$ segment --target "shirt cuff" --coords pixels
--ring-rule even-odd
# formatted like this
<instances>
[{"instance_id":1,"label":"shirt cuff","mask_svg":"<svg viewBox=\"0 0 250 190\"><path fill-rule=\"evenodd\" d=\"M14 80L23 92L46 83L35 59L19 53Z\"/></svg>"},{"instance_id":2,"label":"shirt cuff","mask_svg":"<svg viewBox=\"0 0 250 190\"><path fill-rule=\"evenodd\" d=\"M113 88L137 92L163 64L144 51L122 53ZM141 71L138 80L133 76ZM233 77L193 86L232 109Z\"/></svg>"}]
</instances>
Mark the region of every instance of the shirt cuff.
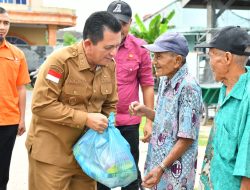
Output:
<instances>
[{"instance_id":1,"label":"shirt cuff","mask_svg":"<svg viewBox=\"0 0 250 190\"><path fill-rule=\"evenodd\" d=\"M85 128L85 124L87 119L87 113L82 111L77 110L76 109L73 117L74 125L73 123L72 127L81 129Z\"/></svg>"}]
</instances>

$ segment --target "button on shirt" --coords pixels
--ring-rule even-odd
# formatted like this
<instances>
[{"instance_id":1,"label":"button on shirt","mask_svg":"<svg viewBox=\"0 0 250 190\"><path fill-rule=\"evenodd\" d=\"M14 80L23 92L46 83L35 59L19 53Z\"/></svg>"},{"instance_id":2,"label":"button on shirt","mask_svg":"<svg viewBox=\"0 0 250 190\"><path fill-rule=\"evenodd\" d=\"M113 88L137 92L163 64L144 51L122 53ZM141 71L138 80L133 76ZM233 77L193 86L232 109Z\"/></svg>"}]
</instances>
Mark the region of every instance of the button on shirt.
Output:
<instances>
[{"instance_id":1,"label":"button on shirt","mask_svg":"<svg viewBox=\"0 0 250 190\"><path fill-rule=\"evenodd\" d=\"M152 65L149 52L145 49L140 46L146 43L145 42L129 34L126 38L124 42L120 47L118 52L115 58L116 64L116 73L118 88L118 92L119 100L117 106L116 125L120 126L138 124L140 123L140 117L130 116L128 111L130 103L134 101L139 101L139 84L142 86L153 86L154 84L152 73Z\"/></svg>"},{"instance_id":2,"label":"button on shirt","mask_svg":"<svg viewBox=\"0 0 250 190\"><path fill-rule=\"evenodd\" d=\"M215 118L215 131L213 145L214 151L214 155L211 164L210 174L212 183L215 190L227 189L234 190L239 190L241 182L242 176L250 178L250 69L248 66L247 73L240 76L239 80L234 86L230 93L226 96L226 87L224 86L221 88L218 105L219 106L218 111Z\"/></svg>"},{"instance_id":3,"label":"button on shirt","mask_svg":"<svg viewBox=\"0 0 250 190\"><path fill-rule=\"evenodd\" d=\"M173 163L173 165L166 169L160 181L154 189L163 190L168 189L179 190L182 188L193 189L195 177L195 170L197 162L198 138L200 123L200 116L202 109L202 98L200 86L197 83L193 77L188 74L186 65L183 65L181 69L177 72L170 81L167 77L161 77L160 85L159 87L156 111L153 127L152 136L149 145L145 167L146 169L146 173L153 169L154 167L158 166L169 153L178 140L178 137L193 139L193 143L181 157Z\"/></svg>"}]
</instances>

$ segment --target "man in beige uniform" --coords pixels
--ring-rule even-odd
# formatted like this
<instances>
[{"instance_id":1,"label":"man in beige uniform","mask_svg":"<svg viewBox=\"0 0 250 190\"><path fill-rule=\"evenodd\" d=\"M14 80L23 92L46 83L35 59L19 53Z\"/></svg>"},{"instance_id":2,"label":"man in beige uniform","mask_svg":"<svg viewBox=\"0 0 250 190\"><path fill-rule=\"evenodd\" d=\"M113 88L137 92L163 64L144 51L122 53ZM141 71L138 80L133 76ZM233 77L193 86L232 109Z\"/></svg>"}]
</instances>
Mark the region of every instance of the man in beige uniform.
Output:
<instances>
[{"instance_id":1,"label":"man in beige uniform","mask_svg":"<svg viewBox=\"0 0 250 190\"><path fill-rule=\"evenodd\" d=\"M30 128L26 142L29 158L29 190L96 190L96 182L85 174L79 167L74 158L72 151L72 147L88 127L101 133L104 131L108 124L107 116L112 112L116 111L116 104L118 99L115 72L115 64L113 60L119 46L121 39L121 27L118 21L109 13L104 11L93 13L87 20L83 32L83 41L77 44L61 49L51 54L41 68L33 93L32 108L33 115Z\"/></svg>"}]
</instances>

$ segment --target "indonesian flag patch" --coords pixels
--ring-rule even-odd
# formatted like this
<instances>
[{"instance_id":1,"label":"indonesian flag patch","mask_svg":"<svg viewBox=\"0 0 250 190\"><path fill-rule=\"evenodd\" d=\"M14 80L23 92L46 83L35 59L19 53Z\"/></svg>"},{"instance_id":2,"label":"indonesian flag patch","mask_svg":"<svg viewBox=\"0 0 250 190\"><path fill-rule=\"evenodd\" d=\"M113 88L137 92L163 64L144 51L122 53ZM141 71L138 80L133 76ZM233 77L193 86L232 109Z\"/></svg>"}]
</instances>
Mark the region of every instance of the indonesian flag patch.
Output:
<instances>
[{"instance_id":1,"label":"indonesian flag patch","mask_svg":"<svg viewBox=\"0 0 250 190\"><path fill-rule=\"evenodd\" d=\"M47 79L56 83L59 83L59 81L62 77L62 74L57 71L56 71L52 69L51 68L48 72L47 77L46 75L46 79Z\"/></svg>"}]
</instances>

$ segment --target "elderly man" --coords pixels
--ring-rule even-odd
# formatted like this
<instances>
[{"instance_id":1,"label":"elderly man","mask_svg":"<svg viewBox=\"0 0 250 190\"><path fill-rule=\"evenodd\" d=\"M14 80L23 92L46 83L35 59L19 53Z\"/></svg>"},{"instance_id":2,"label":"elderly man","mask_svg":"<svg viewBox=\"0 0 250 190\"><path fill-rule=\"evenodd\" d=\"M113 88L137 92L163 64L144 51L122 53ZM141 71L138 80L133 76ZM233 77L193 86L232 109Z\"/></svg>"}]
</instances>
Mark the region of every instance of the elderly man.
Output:
<instances>
[{"instance_id":1,"label":"elderly man","mask_svg":"<svg viewBox=\"0 0 250 190\"><path fill-rule=\"evenodd\" d=\"M197 161L198 137L200 122L200 117L202 109L202 100L201 89L195 80L188 72L186 62L186 57L189 51L187 40L181 35L177 33L163 33L152 45L144 45L144 47L154 53L154 58L153 63L155 67L157 76L162 76L159 87L156 111L153 110L137 102L132 102L130 106L130 111L132 115L144 115L154 122L152 136L149 145L145 167L146 171L146 175L143 181L143 186L152 189L162 190L171 189L171 190L190 189L194 189L195 173L195 169Z\"/></svg>"},{"instance_id":2,"label":"elderly man","mask_svg":"<svg viewBox=\"0 0 250 190\"><path fill-rule=\"evenodd\" d=\"M209 48L210 65L216 81L223 83L220 93L218 104L218 110L214 122L214 130L212 141L208 143L212 145L212 150L207 150L206 153L213 153L213 156L211 160L210 171L207 171L207 178L201 177L203 184L203 188L208 189L220 190L224 189L237 190L250 190L250 67L245 67L250 53L250 37L245 30L241 29L240 27L228 26L218 31L209 44L205 43L195 46L202 48ZM205 156L203 169L208 168L208 164L210 163L210 156ZM203 180L205 179L210 179L210 182Z\"/></svg>"}]
</instances>

